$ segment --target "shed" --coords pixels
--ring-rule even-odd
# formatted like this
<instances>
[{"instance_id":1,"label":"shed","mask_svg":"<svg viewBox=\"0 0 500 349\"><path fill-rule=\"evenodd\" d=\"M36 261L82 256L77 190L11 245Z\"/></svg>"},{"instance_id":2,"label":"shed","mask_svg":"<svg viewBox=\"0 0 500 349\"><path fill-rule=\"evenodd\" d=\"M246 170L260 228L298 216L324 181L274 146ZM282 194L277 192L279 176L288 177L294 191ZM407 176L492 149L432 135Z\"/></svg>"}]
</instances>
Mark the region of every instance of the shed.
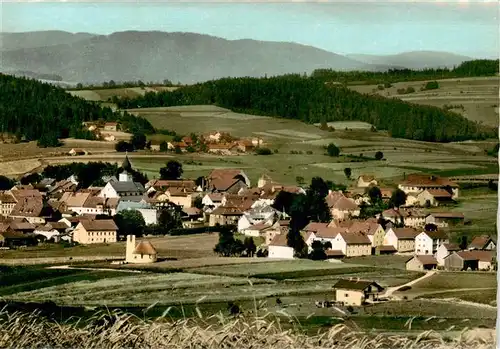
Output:
<instances>
[{"instance_id":1,"label":"shed","mask_svg":"<svg viewBox=\"0 0 500 349\"><path fill-rule=\"evenodd\" d=\"M438 263L436 259L436 258L431 255L416 255L409 259L406 263L406 269L409 270L419 271L426 270L431 270L436 269Z\"/></svg>"}]
</instances>

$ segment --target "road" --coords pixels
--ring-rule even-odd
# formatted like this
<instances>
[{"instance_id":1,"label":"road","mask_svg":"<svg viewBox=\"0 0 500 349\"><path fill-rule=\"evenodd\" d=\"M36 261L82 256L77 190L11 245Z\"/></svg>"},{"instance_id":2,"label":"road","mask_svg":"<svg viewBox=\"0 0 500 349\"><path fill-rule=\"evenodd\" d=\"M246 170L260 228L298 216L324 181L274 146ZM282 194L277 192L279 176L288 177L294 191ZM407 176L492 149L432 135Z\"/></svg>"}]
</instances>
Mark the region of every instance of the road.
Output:
<instances>
[{"instance_id":1,"label":"road","mask_svg":"<svg viewBox=\"0 0 500 349\"><path fill-rule=\"evenodd\" d=\"M426 274L419 278L413 280L405 284L393 287L389 287L387 288L385 293L379 296L382 297L391 297L393 293L402 288L402 287L411 286L437 273L435 272L437 271L427 271Z\"/></svg>"}]
</instances>

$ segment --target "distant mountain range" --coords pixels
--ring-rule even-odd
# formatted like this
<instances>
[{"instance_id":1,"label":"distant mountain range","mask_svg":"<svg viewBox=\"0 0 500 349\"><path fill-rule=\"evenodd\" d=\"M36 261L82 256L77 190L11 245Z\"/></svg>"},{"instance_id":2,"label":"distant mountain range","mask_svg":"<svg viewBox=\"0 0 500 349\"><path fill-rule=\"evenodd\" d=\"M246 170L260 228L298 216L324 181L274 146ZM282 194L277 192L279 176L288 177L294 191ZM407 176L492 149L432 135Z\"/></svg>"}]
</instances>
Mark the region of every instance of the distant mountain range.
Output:
<instances>
[{"instance_id":1,"label":"distant mountain range","mask_svg":"<svg viewBox=\"0 0 500 349\"><path fill-rule=\"evenodd\" d=\"M45 31L41 32L11 33L0 33L1 56L0 68L3 72L34 77L56 76L65 82L100 83L111 80L119 81L160 81L168 79L174 82L192 83L225 77L250 76L256 77L277 75L291 73L311 73L314 69L327 68L342 71L356 70L383 71L392 68L414 68L446 66L452 66L471 58L444 52L411 52L390 56L352 55L344 56L313 47L294 43L248 40L229 40L206 35L190 33L172 33L153 31L145 32L131 31L119 32L108 35L98 35L87 33L71 33L60 31Z\"/></svg>"},{"instance_id":2,"label":"distant mountain range","mask_svg":"<svg viewBox=\"0 0 500 349\"><path fill-rule=\"evenodd\" d=\"M379 65L398 66L418 70L416 69L435 68L452 68L460 64L465 61L473 60L473 58L448 52L428 51L413 51L390 55L378 55L356 54L350 54L345 56L363 63Z\"/></svg>"}]
</instances>

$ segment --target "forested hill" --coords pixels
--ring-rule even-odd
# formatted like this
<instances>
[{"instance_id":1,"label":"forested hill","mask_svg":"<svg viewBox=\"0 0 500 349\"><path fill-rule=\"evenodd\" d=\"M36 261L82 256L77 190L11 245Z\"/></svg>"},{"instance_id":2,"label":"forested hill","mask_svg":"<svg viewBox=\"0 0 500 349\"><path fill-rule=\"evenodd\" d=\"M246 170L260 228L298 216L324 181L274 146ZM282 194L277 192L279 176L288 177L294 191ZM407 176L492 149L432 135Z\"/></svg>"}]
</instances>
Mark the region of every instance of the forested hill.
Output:
<instances>
[{"instance_id":1,"label":"forested hill","mask_svg":"<svg viewBox=\"0 0 500 349\"><path fill-rule=\"evenodd\" d=\"M149 93L135 99L114 99L120 108L155 107L165 106L211 104L241 112L294 119L309 123L335 121L356 120L370 123L380 130L388 130L391 136L419 140L442 142L489 138L497 136L497 130L483 126L469 120L458 114L435 107L412 104L396 99L388 99L383 97L363 95L338 85L332 86L325 84L322 80L298 75L287 75L273 78L227 78L184 87L171 92Z\"/></svg>"},{"instance_id":2,"label":"forested hill","mask_svg":"<svg viewBox=\"0 0 500 349\"><path fill-rule=\"evenodd\" d=\"M16 135L18 139L37 140L43 137L46 145L54 145L59 138L73 137L90 139L94 136L82 128L82 122L97 120L120 121L124 124L124 128L132 132L141 132L148 133L154 130L150 123L144 119L135 117L127 114L122 115L118 112L114 112L109 108L103 108L97 104L70 95L60 88L34 80L0 74L0 132Z\"/></svg>"},{"instance_id":3,"label":"forested hill","mask_svg":"<svg viewBox=\"0 0 500 349\"><path fill-rule=\"evenodd\" d=\"M452 69L445 68L441 69L424 69L420 70L402 69L390 69L384 72L357 71L343 72L337 71L330 69L320 69L316 70L312 73L312 77L327 82L334 82L364 84L379 84L406 81L415 81L470 77L489 76L496 76L499 72L499 60L484 60L473 60L464 62Z\"/></svg>"}]
</instances>

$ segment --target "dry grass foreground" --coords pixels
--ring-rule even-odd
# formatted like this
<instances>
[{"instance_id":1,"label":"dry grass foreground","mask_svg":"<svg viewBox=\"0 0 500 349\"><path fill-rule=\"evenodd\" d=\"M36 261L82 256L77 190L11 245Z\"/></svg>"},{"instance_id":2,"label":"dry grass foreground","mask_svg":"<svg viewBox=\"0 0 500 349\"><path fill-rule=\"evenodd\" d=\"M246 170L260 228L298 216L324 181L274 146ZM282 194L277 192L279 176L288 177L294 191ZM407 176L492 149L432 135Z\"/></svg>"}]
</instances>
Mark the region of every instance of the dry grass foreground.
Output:
<instances>
[{"instance_id":1,"label":"dry grass foreground","mask_svg":"<svg viewBox=\"0 0 500 349\"><path fill-rule=\"evenodd\" d=\"M487 333L481 330L464 331L450 341L444 340L442 336L432 331L423 332L413 339L403 335L372 335L354 332L343 325L332 326L327 332L310 337L295 330L284 330L278 321L272 321L265 317L245 318L241 317L227 318L216 316L206 319L172 321L166 320L166 315L153 321L146 321L139 318L121 313L99 313L87 321L73 319L72 323L60 323L52 322L41 317L36 313L8 313L3 310L0 314L0 347L5 348L164 348L236 348L240 349L253 348L298 348L302 349L313 348L365 349L392 348L422 349L427 348L489 348L494 348L495 337L492 329Z\"/></svg>"}]
</instances>

